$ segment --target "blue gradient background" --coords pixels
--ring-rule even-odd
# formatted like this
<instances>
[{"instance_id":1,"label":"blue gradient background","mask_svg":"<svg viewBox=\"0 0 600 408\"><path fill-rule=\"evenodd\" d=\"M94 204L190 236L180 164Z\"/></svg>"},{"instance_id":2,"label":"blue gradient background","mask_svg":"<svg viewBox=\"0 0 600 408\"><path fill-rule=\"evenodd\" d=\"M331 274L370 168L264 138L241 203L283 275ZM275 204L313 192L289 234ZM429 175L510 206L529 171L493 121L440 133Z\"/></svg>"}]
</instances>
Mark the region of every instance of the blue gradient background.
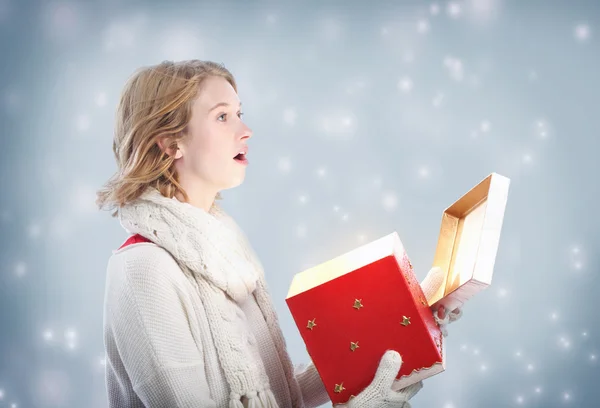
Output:
<instances>
[{"instance_id":1,"label":"blue gradient background","mask_svg":"<svg viewBox=\"0 0 600 408\"><path fill-rule=\"evenodd\" d=\"M413 401L413 407L465 408L488 407L600 407L600 336L595 302L600 288L598 200L600 196L599 43L600 3L593 1L520 1L476 0L454 1L159 2L119 1L72 2L0 0L0 120L1 126L0 189L0 407L106 407L103 367L102 311L106 261L126 236L116 220L94 208L95 192L115 170L111 149L114 111L123 83L137 67L170 59L200 58L223 62L237 77L247 123L254 129L245 184L224 194L223 204L245 230L263 261L293 361L300 364L309 358L284 301L294 273L395 230L400 234L421 280L431 264L443 209L492 171L511 177L512 183L492 286L465 306L465 317L450 328L447 372L429 379Z\"/></svg>"}]
</instances>

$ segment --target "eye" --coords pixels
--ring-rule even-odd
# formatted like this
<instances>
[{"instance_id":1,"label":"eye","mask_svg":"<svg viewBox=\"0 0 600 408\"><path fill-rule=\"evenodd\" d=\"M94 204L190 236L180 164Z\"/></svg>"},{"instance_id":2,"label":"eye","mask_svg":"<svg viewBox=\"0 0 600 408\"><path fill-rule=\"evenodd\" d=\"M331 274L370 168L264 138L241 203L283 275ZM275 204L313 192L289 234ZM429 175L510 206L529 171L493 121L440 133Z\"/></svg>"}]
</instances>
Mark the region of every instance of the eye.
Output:
<instances>
[{"instance_id":1,"label":"eye","mask_svg":"<svg viewBox=\"0 0 600 408\"><path fill-rule=\"evenodd\" d=\"M238 111L238 117L241 118L243 118L241 117L245 114L244 113L240 111L239 113Z\"/></svg>"},{"instance_id":2,"label":"eye","mask_svg":"<svg viewBox=\"0 0 600 408\"><path fill-rule=\"evenodd\" d=\"M225 121L225 117L228 115L226 113L222 113L224 114L219 115L217 119L217 120L221 121ZM221 119L222 118L224 119Z\"/></svg>"}]
</instances>

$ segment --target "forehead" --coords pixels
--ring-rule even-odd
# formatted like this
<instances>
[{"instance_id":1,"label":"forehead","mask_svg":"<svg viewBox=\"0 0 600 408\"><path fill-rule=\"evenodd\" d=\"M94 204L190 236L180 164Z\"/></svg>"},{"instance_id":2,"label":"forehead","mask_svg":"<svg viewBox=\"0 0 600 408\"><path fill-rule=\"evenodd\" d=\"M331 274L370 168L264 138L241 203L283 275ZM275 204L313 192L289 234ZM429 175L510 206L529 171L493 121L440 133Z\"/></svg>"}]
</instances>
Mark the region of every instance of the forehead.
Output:
<instances>
[{"instance_id":1,"label":"forehead","mask_svg":"<svg viewBox=\"0 0 600 408\"><path fill-rule=\"evenodd\" d=\"M221 77L211 76L203 81L199 88L198 95L195 105L200 108L208 110L218 103L225 102L234 105L239 104L239 98L233 87L225 78Z\"/></svg>"}]
</instances>

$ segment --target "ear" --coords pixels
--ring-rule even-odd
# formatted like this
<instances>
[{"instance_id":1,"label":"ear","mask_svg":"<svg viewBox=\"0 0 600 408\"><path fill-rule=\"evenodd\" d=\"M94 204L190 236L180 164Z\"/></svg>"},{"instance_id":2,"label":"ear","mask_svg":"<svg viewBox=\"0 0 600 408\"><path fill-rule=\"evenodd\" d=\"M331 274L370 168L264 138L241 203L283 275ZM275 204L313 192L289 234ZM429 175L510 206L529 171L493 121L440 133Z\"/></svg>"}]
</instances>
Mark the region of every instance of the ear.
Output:
<instances>
[{"instance_id":1,"label":"ear","mask_svg":"<svg viewBox=\"0 0 600 408\"><path fill-rule=\"evenodd\" d=\"M177 143L165 136L159 138L157 143L160 149L167 154L175 159L179 159L184 155Z\"/></svg>"}]
</instances>

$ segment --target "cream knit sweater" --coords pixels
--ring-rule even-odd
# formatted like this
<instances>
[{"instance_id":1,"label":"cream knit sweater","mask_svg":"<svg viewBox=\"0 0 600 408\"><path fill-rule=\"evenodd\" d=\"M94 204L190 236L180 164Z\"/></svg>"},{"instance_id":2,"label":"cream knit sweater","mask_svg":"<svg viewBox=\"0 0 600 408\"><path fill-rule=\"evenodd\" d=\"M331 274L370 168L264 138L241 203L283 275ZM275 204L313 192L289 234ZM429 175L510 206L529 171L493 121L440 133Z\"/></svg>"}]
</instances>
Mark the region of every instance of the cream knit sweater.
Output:
<instances>
[{"instance_id":1,"label":"cream knit sweater","mask_svg":"<svg viewBox=\"0 0 600 408\"><path fill-rule=\"evenodd\" d=\"M106 384L110 408L182 408L227 407L230 393L208 325L208 321L192 277L179 266L168 252L152 243L137 243L114 252L108 263L104 308L104 339L106 351ZM236 319L252 352L247 358L262 360L279 407L292 407L285 374L264 318L253 295L243 303ZM296 366L295 373L306 407L316 407L330 401L316 368L311 363L306 366ZM196 341L197 338L201 339L201 348Z\"/></svg>"}]
</instances>

